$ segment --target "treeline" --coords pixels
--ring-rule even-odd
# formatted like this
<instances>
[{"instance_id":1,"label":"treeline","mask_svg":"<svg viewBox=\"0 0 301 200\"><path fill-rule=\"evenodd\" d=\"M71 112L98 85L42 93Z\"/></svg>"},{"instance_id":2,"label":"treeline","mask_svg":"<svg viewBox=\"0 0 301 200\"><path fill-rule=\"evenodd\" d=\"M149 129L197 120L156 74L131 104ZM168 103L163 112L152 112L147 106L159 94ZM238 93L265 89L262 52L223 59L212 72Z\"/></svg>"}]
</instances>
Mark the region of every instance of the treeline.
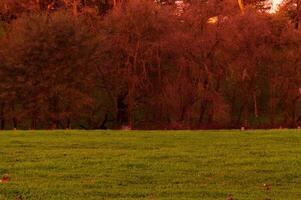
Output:
<instances>
[{"instance_id":1,"label":"treeline","mask_svg":"<svg viewBox=\"0 0 301 200\"><path fill-rule=\"evenodd\" d=\"M106 9L99 11L100 7L82 4L54 4L38 7L37 1L33 1L32 7L14 7L2 3L0 15L2 16L2 32L0 42L0 129L54 129L71 128L94 129L119 128L123 126L139 129L187 129L210 128L233 128L244 126L252 128L289 127L298 127L301 121L301 33L296 26L296 22L282 14L269 14L251 5L242 14L234 1L192 1L178 6L143 0L129 0L121 4L109 4ZM207 21L217 15L214 22Z\"/></svg>"}]
</instances>

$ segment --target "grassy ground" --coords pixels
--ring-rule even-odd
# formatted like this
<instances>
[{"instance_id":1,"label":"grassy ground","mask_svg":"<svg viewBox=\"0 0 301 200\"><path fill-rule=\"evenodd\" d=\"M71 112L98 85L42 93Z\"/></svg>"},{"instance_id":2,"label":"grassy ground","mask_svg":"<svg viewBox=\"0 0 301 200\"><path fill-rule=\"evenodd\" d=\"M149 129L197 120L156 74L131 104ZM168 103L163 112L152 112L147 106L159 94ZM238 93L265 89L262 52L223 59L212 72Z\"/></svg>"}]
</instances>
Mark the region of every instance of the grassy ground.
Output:
<instances>
[{"instance_id":1,"label":"grassy ground","mask_svg":"<svg viewBox=\"0 0 301 200\"><path fill-rule=\"evenodd\" d=\"M6 184L0 183L0 200L7 199L39 199L43 200L52 199L56 200L63 199L171 199L179 200L184 199L218 199L225 200L231 195L236 199L265 200L272 199L301 200L301 131L293 130L273 131L215 131L191 132L187 131L169 132L162 131L150 132L143 131L131 132L109 131L105 132L97 131L52 131L22 132L0 132L0 175L8 173L12 181Z\"/></svg>"}]
</instances>

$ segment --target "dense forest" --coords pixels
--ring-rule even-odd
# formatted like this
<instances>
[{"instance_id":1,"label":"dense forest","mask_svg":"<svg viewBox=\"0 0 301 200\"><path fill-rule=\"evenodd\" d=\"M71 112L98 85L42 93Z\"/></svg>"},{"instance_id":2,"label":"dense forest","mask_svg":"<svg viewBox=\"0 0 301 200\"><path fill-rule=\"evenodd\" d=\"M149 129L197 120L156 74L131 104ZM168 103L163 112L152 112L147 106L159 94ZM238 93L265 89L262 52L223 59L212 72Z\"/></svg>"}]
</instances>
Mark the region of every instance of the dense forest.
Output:
<instances>
[{"instance_id":1,"label":"dense forest","mask_svg":"<svg viewBox=\"0 0 301 200\"><path fill-rule=\"evenodd\" d=\"M234 0L193 0L180 2L169 0L163 1L131 0L0 0L0 129L108 129L130 128L137 129L178 129L235 128L243 126L249 128L298 127L301 123L301 32L299 27L301 12L301 0L285 0L276 13L270 13L270 3L263 0L245 0L243 8Z\"/></svg>"}]
</instances>

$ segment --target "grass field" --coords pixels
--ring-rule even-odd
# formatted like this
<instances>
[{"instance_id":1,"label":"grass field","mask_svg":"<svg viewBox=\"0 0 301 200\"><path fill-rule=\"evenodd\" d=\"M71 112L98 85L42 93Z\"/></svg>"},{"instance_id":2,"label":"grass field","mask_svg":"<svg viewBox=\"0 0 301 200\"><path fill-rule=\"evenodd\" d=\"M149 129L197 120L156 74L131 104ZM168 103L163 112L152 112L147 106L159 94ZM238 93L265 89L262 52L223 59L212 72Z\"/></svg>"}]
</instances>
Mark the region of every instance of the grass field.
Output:
<instances>
[{"instance_id":1,"label":"grass field","mask_svg":"<svg viewBox=\"0 0 301 200\"><path fill-rule=\"evenodd\" d=\"M0 132L0 175L9 174L11 181L5 184L0 184L0 200L9 199L23 200L28 199L54 200L67 199L156 199L203 199L226 200L231 194L234 199L266 200L270 199L301 200L301 131L293 130L275 130L271 131L158 131L151 132L145 131L122 132L118 131L72 131Z\"/></svg>"}]
</instances>

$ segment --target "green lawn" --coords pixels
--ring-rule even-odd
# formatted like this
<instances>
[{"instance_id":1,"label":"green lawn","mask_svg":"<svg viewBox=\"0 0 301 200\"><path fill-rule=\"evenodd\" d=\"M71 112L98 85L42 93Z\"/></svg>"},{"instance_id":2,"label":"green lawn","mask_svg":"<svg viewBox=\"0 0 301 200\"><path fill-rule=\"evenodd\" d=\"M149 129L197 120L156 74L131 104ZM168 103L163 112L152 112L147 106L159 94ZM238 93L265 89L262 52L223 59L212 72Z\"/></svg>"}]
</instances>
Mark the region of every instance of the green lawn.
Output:
<instances>
[{"instance_id":1,"label":"green lawn","mask_svg":"<svg viewBox=\"0 0 301 200\"><path fill-rule=\"evenodd\" d=\"M72 131L0 132L0 175L9 174L11 181L6 184L0 183L0 200L7 199L23 200L28 199L54 200L67 199L167 199L179 200L184 199L203 199L226 200L229 195L233 195L233 199L266 200L270 199L301 200L301 130L275 130L273 131L179 131L133 131L128 132L114 131ZM271 187L263 187L264 183Z\"/></svg>"}]
</instances>

